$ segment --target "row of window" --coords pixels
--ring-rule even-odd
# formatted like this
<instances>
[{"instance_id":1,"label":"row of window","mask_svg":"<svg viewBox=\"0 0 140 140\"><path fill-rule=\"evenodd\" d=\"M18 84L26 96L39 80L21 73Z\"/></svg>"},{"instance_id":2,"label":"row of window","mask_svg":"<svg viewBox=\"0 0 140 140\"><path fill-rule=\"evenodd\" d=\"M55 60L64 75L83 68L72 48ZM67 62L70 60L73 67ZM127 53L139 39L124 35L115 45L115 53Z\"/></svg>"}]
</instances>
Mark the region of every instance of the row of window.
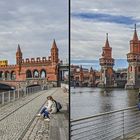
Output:
<instances>
[{"instance_id":1,"label":"row of window","mask_svg":"<svg viewBox=\"0 0 140 140\"><path fill-rule=\"evenodd\" d=\"M26 78L46 78L46 74L47 74L45 70L41 70L40 73L38 70L30 71L32 70L27 70L26 73ZM4 71L0 71L0 78L3 79L10 79L14 80L16 77L16 75L15 71L9 72L10 71L2 72Z\"/></svg>"}]
</instances>

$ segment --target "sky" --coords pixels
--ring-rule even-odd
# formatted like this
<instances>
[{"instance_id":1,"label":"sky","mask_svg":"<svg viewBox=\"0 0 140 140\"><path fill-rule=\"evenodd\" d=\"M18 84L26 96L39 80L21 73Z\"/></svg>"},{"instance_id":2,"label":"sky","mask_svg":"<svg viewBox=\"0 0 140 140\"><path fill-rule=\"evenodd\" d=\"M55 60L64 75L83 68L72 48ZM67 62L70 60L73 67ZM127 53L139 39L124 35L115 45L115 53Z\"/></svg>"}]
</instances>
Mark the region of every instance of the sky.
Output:
<instances>
[{"instance_id":1,"label":"sky","mask_svg":"<svg viewBox=\"0 0 140 140\"><path fill-rule=\"evenodd\" d=\"M40 57L48 57L50 54L50 50L54 39L55 39L57 46L59 50L59 55L60 59L65 61L68 57L68 0L28 0L2 0L4 1L0 1L0 60L8 59L10 65L11 64L15 64L15 55L17 48L17 47L19 43L23 54L23 58Z\"/></svg>"},{"instance_id":2,"label":"sky","mask_svg":"<svg viewBox=\"0 0 140 140\"><path fill-rule=\"evenodd\" d=\"M98 60L101 56L102 52L102 48L105 44L106 37L106 33L108 33L110 47L112 47L112 55L114 59L126 59L126 55L129 51L129 41L132 39L134 31L134 24L137 24L137 33L139 37L140 35L140 1L138 0L83 0L72 0L71 5L72 9L71 10L71 59L76 60Z\"/></svg>"}]
</instances>

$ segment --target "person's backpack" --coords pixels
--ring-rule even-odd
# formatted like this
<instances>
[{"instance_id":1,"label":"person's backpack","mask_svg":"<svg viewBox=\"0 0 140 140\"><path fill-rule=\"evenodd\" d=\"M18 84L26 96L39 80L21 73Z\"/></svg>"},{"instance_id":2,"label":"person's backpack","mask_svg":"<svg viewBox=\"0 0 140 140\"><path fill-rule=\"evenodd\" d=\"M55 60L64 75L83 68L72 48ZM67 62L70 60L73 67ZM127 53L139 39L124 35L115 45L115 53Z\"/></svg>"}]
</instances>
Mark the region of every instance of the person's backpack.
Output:
<instances>
[{"instance_id":1,"label":"person's backpack","mask_svg":"<svg viewBox=\"0 0 140 140\"><path fill-rule=\"evenodd\" d=\"M62 109L62 106L59 102L55 101L57 110L57 112L61 111L59 110Z\"/></svg>"}]
</instances>

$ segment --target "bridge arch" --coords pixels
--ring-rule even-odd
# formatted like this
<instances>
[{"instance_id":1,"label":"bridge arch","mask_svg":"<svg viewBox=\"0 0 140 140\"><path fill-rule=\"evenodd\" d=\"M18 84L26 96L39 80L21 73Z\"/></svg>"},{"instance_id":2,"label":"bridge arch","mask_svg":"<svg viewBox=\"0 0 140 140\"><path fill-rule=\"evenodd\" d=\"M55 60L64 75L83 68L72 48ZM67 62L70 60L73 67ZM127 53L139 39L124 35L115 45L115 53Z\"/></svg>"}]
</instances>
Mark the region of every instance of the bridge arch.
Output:
<instances>
[{"instance_id":1,"label":"bridge arch","mask_svg":"<svg viewBox=\"0 0 140 140\"><path fill-rule=\"evenodd\" d=\"M35 78L39 78L39 72L36 68L33 72L33 77Z\"/></svg>"},{"instance_id":2,"label":"bridge arch","mask_svg":"<svg viewBox=\"0 0 140 140\"><path fill-rule=\"evenodd\" d=\"M40 78L46 78L46 76L47 74L45 69L42 69L40 72Z\"/></svg>"},{"instance_id":3,"label":"bridge arch","mask_svg":"<svg viewBox=\"0 0 140 140\"><path fill-rule=\"evenodd\" d=\"M9 71L5 71L5 80L10 80L10 72Z\"/></svg>"},{"instance_id":4,"label":"bridge arch","mask_svg":"<svg viewBox=\"0 0 140 140\"><path fill-rule=\"evenodd\" d=\"M15 71L11 71L11 80L15 80L16 79L16 75Z\"/></svg>"},{"instance_id":5,"label":"bridge arch","mask_svg":"<svg viewBox=\"0 0 140 140\"><path fill-rule=\"evenodd\" d=\"M3 78L4 72L2 71L0 71L0 79L3 80Z\"/></svg>"},{"instance_id":6,"label":"bridge arch","mask_svg":"<svg viewBox=\"0 0 140 140\"><path fill-rule=\"evenodd\" d=\"M32 85L28 85L26 88L32 87L36 87L40 86L41 88L41 85L39 84L30 84Z\"/></svg>"},{"instance_id":7,"label":"bridge arch","mask_svg":"<svg viewBox=\"0 0 140 140\"><path fill-rule=\"evenodd\" d=\"M0 82L0 90L11 90L16 89L16 87L12 85L6 84Z\"/></svg>"},{"instance_id":8,"label":"bridge arch","mask_svg":"<svg viewBox=\"0 0 140 140\"><path fill-rule=\"evenodd\" d=\"M26 73L26 78L32 78L32 74L31 70L27 70Z\"/></svg>"}]
</instances>

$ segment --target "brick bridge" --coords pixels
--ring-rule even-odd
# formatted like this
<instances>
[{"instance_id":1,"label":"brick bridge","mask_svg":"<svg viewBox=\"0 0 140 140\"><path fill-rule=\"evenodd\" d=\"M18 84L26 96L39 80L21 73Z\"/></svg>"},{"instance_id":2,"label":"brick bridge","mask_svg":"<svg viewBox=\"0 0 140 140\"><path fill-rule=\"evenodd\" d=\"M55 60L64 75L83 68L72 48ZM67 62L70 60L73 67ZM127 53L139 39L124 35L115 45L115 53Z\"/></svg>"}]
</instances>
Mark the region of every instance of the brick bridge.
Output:
<instances>
[{"instance_id":1,"label":"brick bridge","mask_svg":"<svg viewBox=\"0 0 140 140\"><path fill-rule=\"evenodd\" d=\"M38 78L30 79L31 78L27 79L24 81L16 81L12 80L0 81L0 84L3 85L4 85L12 89L23 88L31 86L41 86L42 88L47 86L48 85L48 81L45 79Z\"/></svg>"},{"instance_id":2,"label":"brick bridge","mask_svg":"<svg viewBox=\"0 0 140 140\"><path fill-rule=\"evenodd\" d=\"M8 65L8 64L0 66L0 84L8 85L9 86L15 88L25 87L33 85L45 85L48 83L52 83L55 85L57 85L59 79L58 74L59 76L59 64L62 63L59 59L58 54L58 49L55 41L54 39L50 52L51 53L50 56L48 58L44 57L40 58L41 57L34 58L28 59L30 58L23 59L21 49L19 44L17 49L16 56L16 64L14 65Z\"/></svg>"}]
</instances>

